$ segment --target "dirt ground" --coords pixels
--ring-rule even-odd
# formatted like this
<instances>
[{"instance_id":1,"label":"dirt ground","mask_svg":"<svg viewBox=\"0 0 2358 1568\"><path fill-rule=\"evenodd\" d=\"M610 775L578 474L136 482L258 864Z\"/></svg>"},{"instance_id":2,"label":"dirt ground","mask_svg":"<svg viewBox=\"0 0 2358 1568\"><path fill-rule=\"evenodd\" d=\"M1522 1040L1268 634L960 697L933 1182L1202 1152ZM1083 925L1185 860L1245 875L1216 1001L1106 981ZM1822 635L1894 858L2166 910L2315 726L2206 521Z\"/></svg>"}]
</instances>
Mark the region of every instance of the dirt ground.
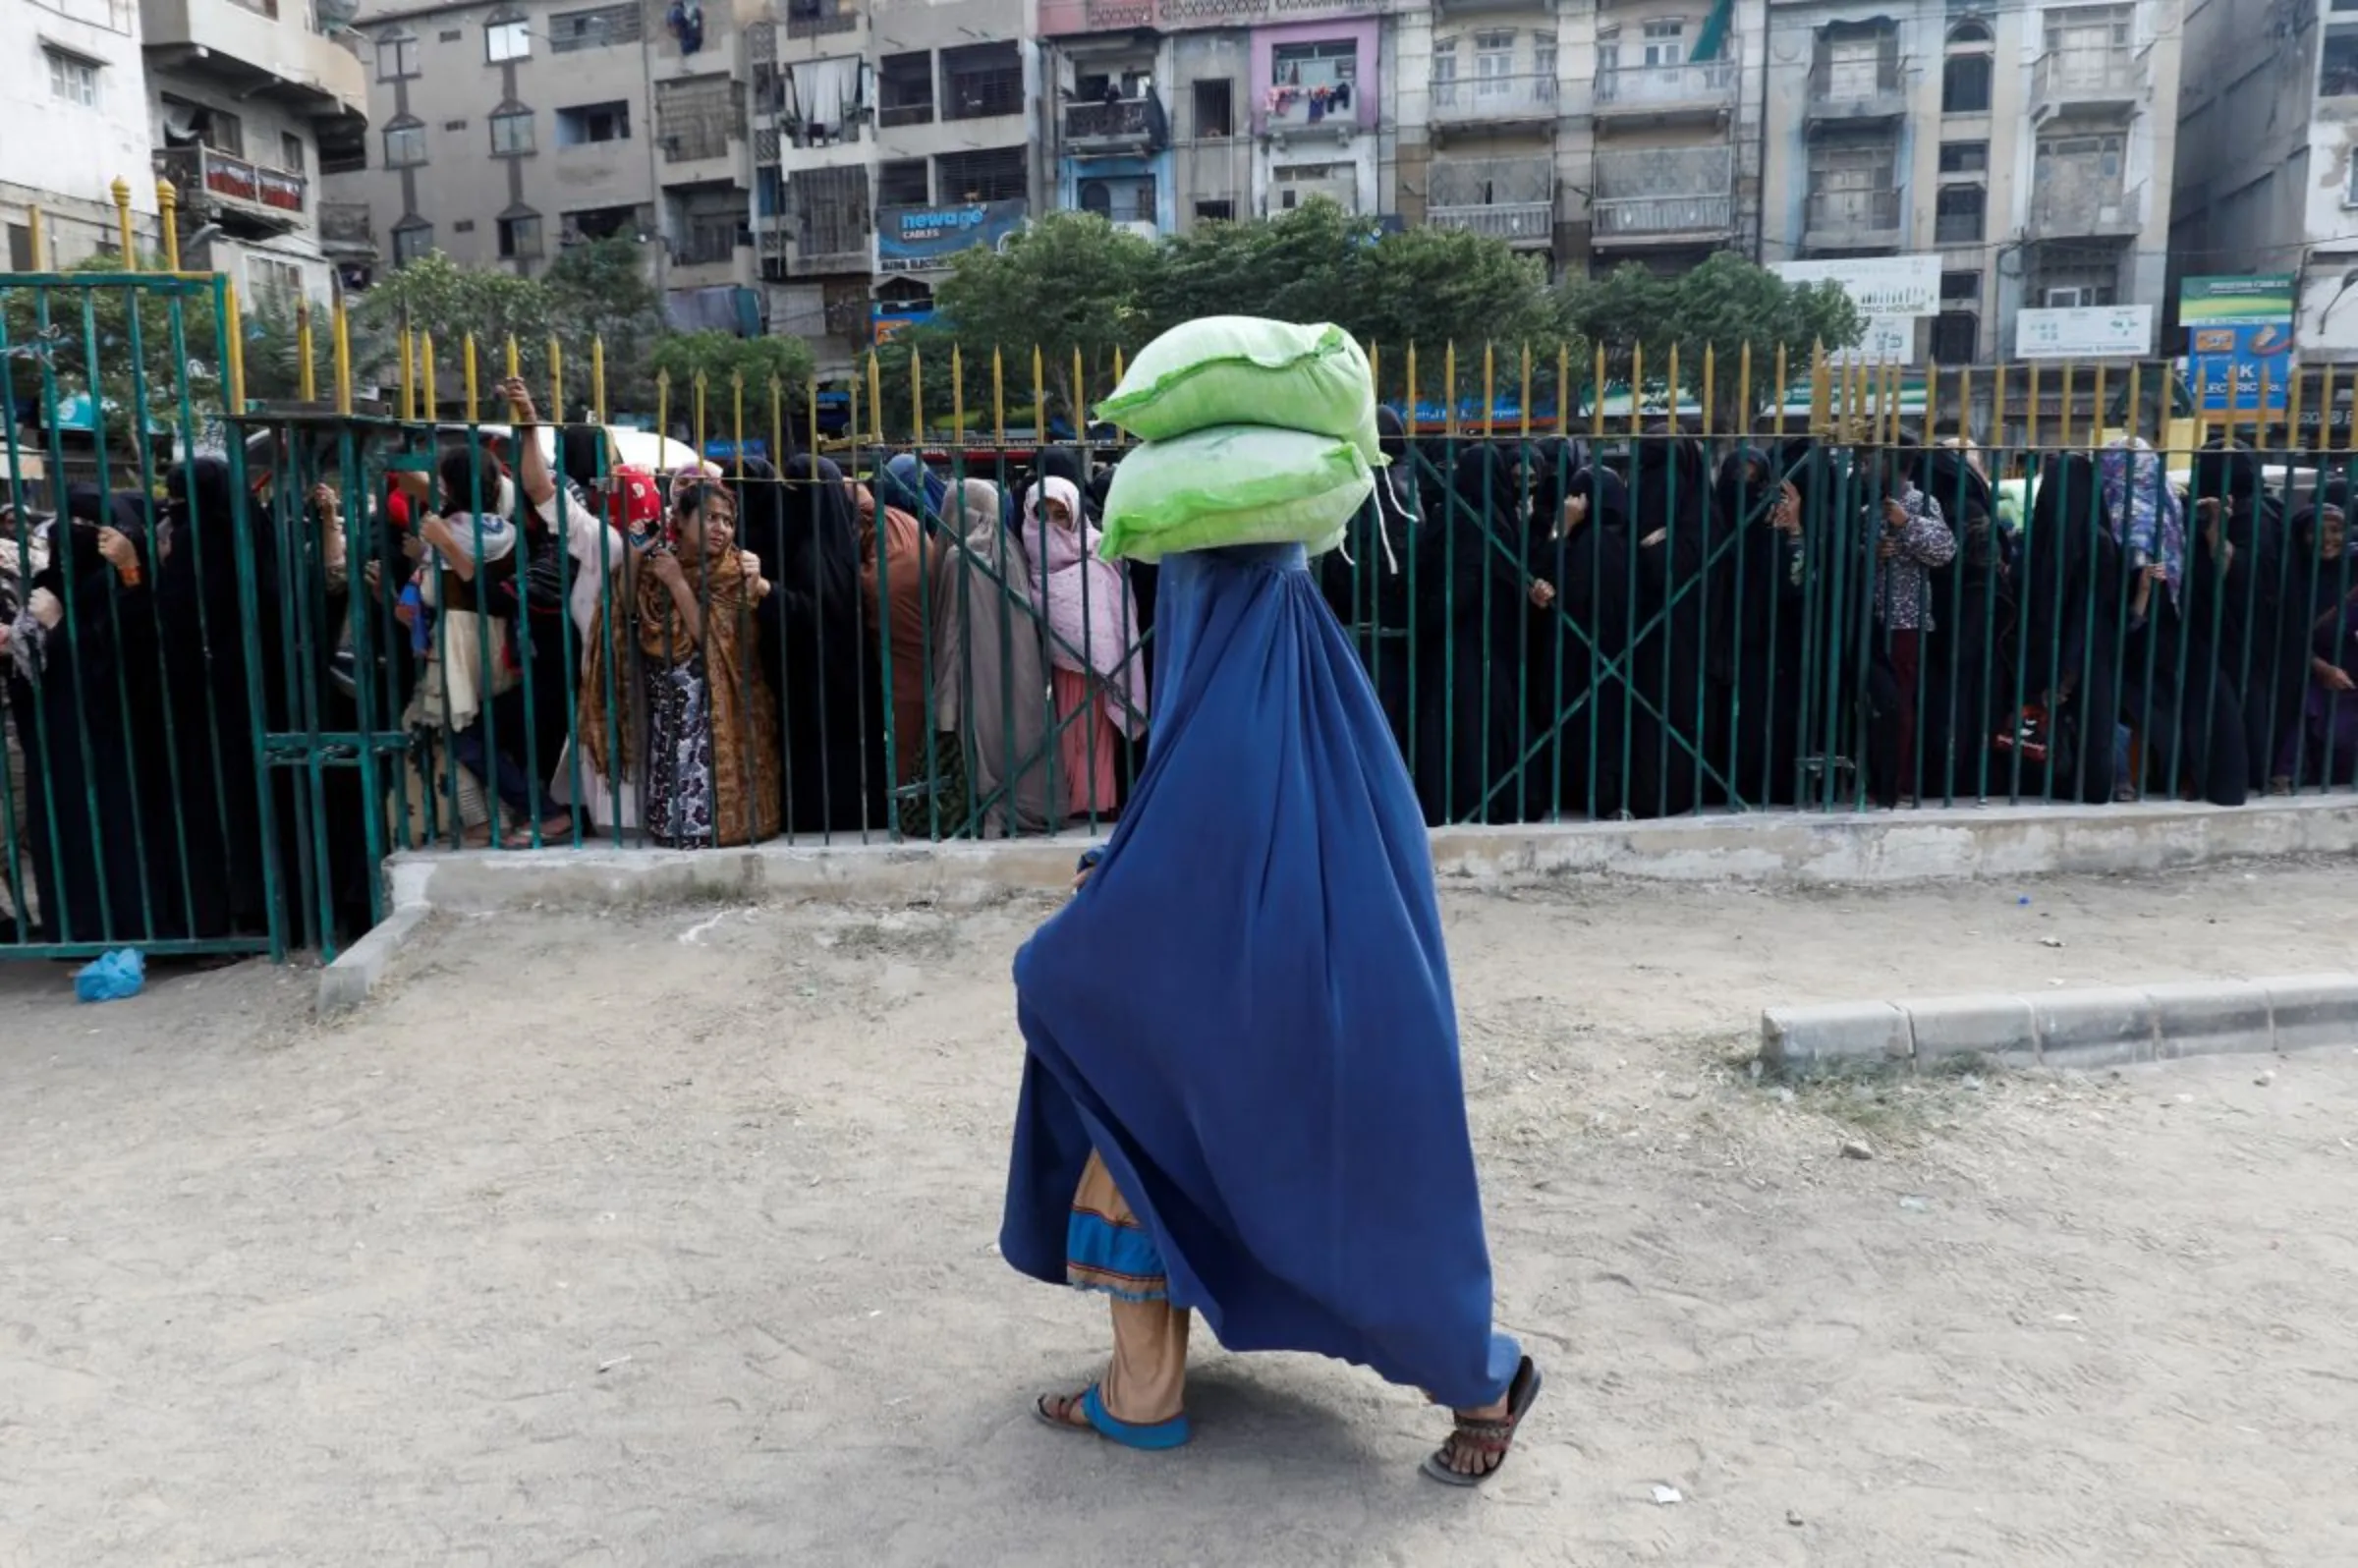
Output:
<instances>
[{"instance_id":1,"label":"dirt ground","mask_svg":"<svg viewBox=\"0 0 2358 1568\"><path fill-rule=\"evenodd\" d=\"M1197 1443L1153 1458L1045 1432L1025 1416L1032 1395L1086 1379L1103 1347L1101 1306L1017 1278L992 1253L1018 1069L1007 963L1042 904L951 913L803 907L478 920L430 931L384 1001L329 1028L309 1021L309 976L258 966L158 980L132 1002L76 1009L61 968L0 970L0 1565L2261 1565L2310 1568L2358 1556L2358 1047L2081 1077L2028 1074L1780 1091L1742 1071L1761 1006L1781 1001L2350 967L2355 866L2218 869L2168 878L1803 894L1579 881L1447 906L1504 1322L1546 1364L1548 1388L1504 1475L1483 1494L1446 1493L1413 1473L1441 1428L1414 1396L1336 1365L1203 1353L1190 1394Z\"/></svg>"}]
</instances>

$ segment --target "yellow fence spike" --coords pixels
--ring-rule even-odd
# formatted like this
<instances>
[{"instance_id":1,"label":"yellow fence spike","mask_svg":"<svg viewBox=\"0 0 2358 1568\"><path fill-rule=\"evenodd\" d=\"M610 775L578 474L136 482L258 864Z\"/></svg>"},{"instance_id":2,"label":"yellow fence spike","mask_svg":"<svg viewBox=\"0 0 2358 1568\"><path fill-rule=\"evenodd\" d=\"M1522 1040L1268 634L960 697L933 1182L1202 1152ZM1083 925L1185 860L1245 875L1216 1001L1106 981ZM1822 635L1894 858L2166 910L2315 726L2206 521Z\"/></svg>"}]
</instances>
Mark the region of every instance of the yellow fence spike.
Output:
<instances>
[{"instance_id":1,"label":"yellow fence spike","mask_svg":"<svg viewBox=\"0 0 2358 1568\"><path fill-rule=\"evenodd\" d=\"M340 294L332 307L333 364L337 412L341 417L350 418L354 411L353 367L350 335L349 308Z\"/></svg>"},{"instance_id":2,"label":"yellow fence spike","mask_svg":"<svg viewBox=\"0 0 2358 1568\"><path fill-rule=\"evenodd\" d=\"M2026 445L2039 445L2041 418L2040 397L2041 362L2034 360L2027 364L2025 396Z\"/></svg>"},{"instance_id":3,"label":"yellow fence spike","mask_svg":"<svg viewBox=\"0 0 2358 1568\"><path fill-rule=\"evenodd\" d=\"M819 385L815 365L806 386L807 397L806 410L809 440L807 449L813 456L814 477L816 473L815 462L819 449L818 409L818 397Z\"/></svg>"},{"instance_id":4,"label":"yellow fence spike","mask_svg":"<svg viewBox=\"0 0 2358 1568\"><path fill-rule=\"evenodd\" d=\"M874 443L880 446L885 440L885 432L881 384L880 357L875 350L871 349L867 354L867 374L870 412L872 422L871 436Z\"/></svg>"},{"instance_id":5,"label":"yellow fence spike","mask_svg":"<svg viewBox=\"0 0 2358 1568\"><path fill-rule=\"evenodd\" d=\"M1071 367L1072 375L1071 386L1072 406L1069 412L1073 420L1076 436L1086 448L1088 441L1088 403L1083 356L1077 345L1073 350Z\"/></svg>"},{"instance_id":6,"label":"yellow fence spike","mask_svg":"<svg viewBox=\"0 0 2358 1568\"><path fill-rule=\"evenodd\" d=\"M227 409L233 415L242 415L246 409L245 353L244 333L239 300L235 282L225 278L222 285L224 327L228 340L225 355L227 382Z\"/></svg>"},{"instance_id":7,"label":"yellow fence spike","mask_svg":"<svg viewBox=\"0 0 2358 1568\"><path fill-rule=\"evenodd\" d=\"M1600 443L1605 435L1605 398L1607 360L1605 346L1600 341L1594 346L1593 357L1591 403L1591 433L1593 441Z\"/></svg>"},{"instance_id":8,"label":"yellow fence spike","mask_svg":"<svg viewBox=\"0 0 2358 1568\"><path fill-rule=\"evenodd\" d=\"M2076 362L2066 359L2061 366L2061 388L2059 400L2059 443L2067 448L2072 444L2073 420L2073 404Z\"/></svg>"},{"instance_id":9,"label":"yellow fence spike","mask_svg":"<svg viewBox=\"0 0 2358 1568\"><path fill-rule=\"evenodd\" d=\"M47 254L44 210L39 204L33 204L28 207L28 229L29 256L32 268L36 272L47 271Z\"/></svg>"},{"instance_id":10,"label":"yellow fence spike","mask_svg":"<svg viewBox=\"0 0 2358 1568\"><path fill-rule=\"evenodd\" d=\"M1494 391L1495 383L1495 365L1494 345L1486 340L1483 359L1483 438L1489 439L1495 436Z\"/></svg>"},{"instance_id":11,"label":"yellow fence spike","mask_svg":"<svg viewBox=\"0 0 2358 1568\"><path fill-rule=\"evenodd\" d=\"M1633 439L1642 433L1642 393L1644 357L1643 342L1632 344L1631 367L1629 390L1630 405L1629 433Z\"/></svg>"},{"instance_id":12,"label":"yellow fence spike","mask_svg":"<svg viewBox=\"0 0 2358 1568\"><path fill-rule=\"evenodd\" d=\"M1668 349L1666 364L1667 385L1666 418L1671 429L1677 430L1679 422L1679 411L1681 402L1680 358L1678 345L1674 340Z\"/></svg>"},{"instance_id":13,"label":"yellow fence spike","mask_svg":"<svg viewBox=\"0 0 2358 1568\"><path fill-rule=\"evenodd\" d=\"M2001 448L2006 445L2005 424L2006 400L2009 376L2005 366L1998 366L1993 370L1993 414L1990 430L1993 445Z\"/></svg>"},{"instance_id":14,"label":"yellow fence spike","mask_svg":"<svg viewBox=\"0 0 2358 1568\"><path fill-rule=\"evenodd\" d=\"M2335 442L2333 425L2333 396L2334 366L2330 363L2321 368L2321 385L2318 410L2320 424L2318 445L2319 450L2333 450L2336 445L2347 446L2347 441Z\"/></svg>"},{"instance_id":15,"label":"yellow fence spike","mask_svg":"<svg viewBox=\"0 0 2358 1568\"><path fill-rule=\"evenodd\" d=\"M549 382L549 405L545 415L551 425L562 425L565 421L565 396L562 364L562 344L556 336L552 335L547 340L546 349Z\"/></svg>"},{"instance_id":16,"label":"yellow fence spike","mask_svg":"<svg viewBox=\"0 0 2358 1568\"><path fill-rule=\"evenodd\" d=\"M521 377L521 362L518 342L513 332L506 335L504 347L504 373L506 378L512 380Z\"/></svg>"},{"instance_id":17,"label":"yellow fence spike","mask_svg":"<svg viewBox=\"0 0 2358 1568\"><path fill-rule=\"evenodd\" d=\"M1707 342L1705 349L1701 402L1702 410L1702 433L1708 440L1713 433L1714 409L1716 388L1715 377L1715 345Z\"/></svg>"},{"instance_id":18,"label":"yellow fence spike","mask_svg":"<svg viewBox=\"0 0 2358 1568\"><path fill-rule=\"evenodd\" d=\"M1006 444L1005 425L1004 357L1000 348L994 344L991 357L991 386L993 444L1004 449Z\"/></svg>"},{"instance_id":19,"label":"yellow fence spike","mask_svg":"<svg viewBox=\"0 0 2358 1568\"><path fill-rule=\"evenodd\" d=\"M1811 370L1811 435L1822 436L1827 433L1831 416L1827 356L1822 340L1813 343Z\"/></svg>"},{"instance_id":20,"label":"yellow fence spike","mask_svg":"<svg viewBox=\"0 0 2358 1568\"><path fill-rule=\"evenodd\" d=\"M952 440L962 450L967 443L966 417L963 398L964 372L963 358L960 345L953 341L951 351L952 421Z\"/></svg>"},{"instance_id":21,"label":"yellow fence spike","mask_svg":"<svg viewBox=\"0 0 2358 1568\"><path fill-rule=\"evenodd\" d=\"M1455 344L1452 340L1445 344L1443 371L1445 384L1442 395L1445 436L1453 438L1457 435L1457 383Z\"/></svg>"},{"instance_id":22,"label":"yellow fence spike","mask_svg":"<svg viewBox=\"0 0 2358 1568\"><path fill-rule=\"evenodd\" d=\"M136 273L140 270L139 252L136 245L134 223L131 207L131 190L129 182L119 177L111 183L110 192L117 214L120 251L124 271Z\"/></svg>"},{"instance_id":23,"label":"yellow fence spike","mask_svg":"<svg viewBox=\"0 0 2358 1568\"><path fill-rule=\"evenodd\" d=\"M2092 431L2100 441L2104 438L2106 417L2106 393L2107 387L2106 366L2101 362L2094 367L2094 383L2092 397L2092 408L2094 412L2091 422ZM2123 433L2134 435L2133 428ZM2133 427L2133 413L2130 421Z\"/></svg>"},{"instance_id":24,"label":"yellow fence spike","mask_svg":"<svg viewBox=\"0 0 2358 1568\"><path fill-rule=\"evenodd\" d=\"M658 370L656 378L657 412L656 429L659 436L668 439L670 435L670 403L671 379L668 369Z\"/></svg>"},{"instance_id":25,"label":"yellow fence spike","mask_svg":"<svg viewBox=\"0 0 2358 1568\"><path fill-rule=\"evenodd\" d=\"M399 401L400 417L405 423L418 420L416 402L416 359L414 338L405 324L399 334Z\"/></svg>"},{"instance_id":26,"label":"yellow fence spike","mask_svg":"<svg viewBox=\"0 0 2358 1568\"><path fill-rule=\"evenodd\" d=\"M429 330L419 334L419 370L422 399L421 418L429 422L438 418L438 397L432 336Z\"/></svg>"},{"instance_id":27,"label":"yellow fence spike","mask_svg":"<svg viewBox=\"0 0 2358 1568\"><path fill-rule=\"evenodd\" d=\"M1559 438L1568 437L1570 426L1570 355L1568 342L1559 341L1556 369L1556 433Z\"/></svg>"},{"instance_id":28,"label":"yellow fence spike","mask_svg":"<svg viewBox=\"0 0 2358 1568\"><path fill-rule=\"evenodd\" d=\"M602 425L607 422L607 407L605 362L602 334L593 336L591 343L591 408L593 422Z\"/></svg>"},{"instance_id":29,"label":"yellow fence spike","mask_svg":"<svg viewBox=\"0 0 2358 1568\"><path fill-rule=\"evenodd\" d=\"M1773 434L1780 444L1785 434L1786 405L1789 399L1789 366L1787 347L1780 342L1775 353L1773 370L1774 383L1771 395L1773 399Z\"/></svg>"},{"instance_id":30,"label":"yellow fence spike","mask_svg":"<svg viewBox=\"0 0 2358 1568\"><path fill-rule=\"evenodd\" d=\"M299 397L307 403L316 400L313 333L310 303L307 297L298 299L296 308L296 334L298 364Z\"/></svg>"},{"instance_id":31,"label":"yellow fence spike","mask_svg":"<svg viewBox=\"0 0 2358 1568\"><path fill-rule=\"evenodd\" d=\"M1531 433L1531 412L1533 380L1531 348L1527 340L1522 346L1520 352L1521 365L1519 438L1528 443Z\"/></svg>"},{"instance_id":32,"label":"yellow fence spike","mask_svg":"<svg viewBox=\"0 0 2358 1568\"><path fill-rule=\"evenodd\" d=\"M1755 404L1753 392L1753 356L1751 343L1748 339L1740 348L1738 377L1736 432L1740 440L1751 437Z\"/></svg>"},{"instance_id":33,"label":"yellow fence spike","mask_svg":"<svg viewBox=\"0 0 2358 1568\"><path fill-rule=\"evenodd\" d=\"M2303 408L2303 395L2306 379L2296 365L2290 368L2290 377L2287 392L2286 432L2297 432ZM2287 445L2295 444L2288 440Z\"/></svg>"},{"instance_id":34,"label":"yellow fence spike","mask_svg":"<svg viewBox=\"0 0 2358 1568\"><path fill-rule=\"evenodd\" d=\"M1034 436L1036 447L1044 449L1048 441L1045 412L1044 358L1039 346L1035 345L1032 361L1033 385Z\"/></svg>"},{"instance_id":35,"label":"yellow fence spike","mask_svg":"<svg viewBox=\"0 0 2358 1568\"><path fill-rule=\"evenodd\" d=\"M700 466L704 461L707 448L707 401L708 377L701 367L692 378L692 430L694 459Z\"/></svg>"},{"instance_id":36,"label":"yellow fence spike","mask_svg":"<svg viewBox=\"0 0 2358 1568\"><path fill-rule=\"evenodd\" d=\"M1417 348L1413 339L1407 344L1404 362L1406 412L1404 423L1412 435L1419 433L1417 429L1419 396Z\"/></svg>"},{"instance_id":37,"label":"yellow fence spike","mask_svg":"<svg viewBox=\"0 0 2358 1568\"><path fill-rule=\"evenodd\" d=\"M923 446L925 424L924 414L922 350L912 347L910 363L911 406L912 418L912 440L915 445Z\"/></svg>"},{"instance_id":38,"label":"yellow fence spike","mask_svg":"<svg viewBox=\"0 0 2358 1568\"><path fill-rule=\"evenodd\" d=\"M176 274L182 270L178 219L178 196L176 188L169 179L159 177L154 184L159 215L159 229L166 271Z\"/></svg>"},{"instance_id":39,"label":"yellow fence spike","mask_svg":"<svg viewBox=\"0 0 2358 1568\"><path fill-rule=\"evenodd\" d=\"M745 383L742 368L731 371L733 459L736 481L742 487L745 477L745 418L744 401Z\"/></svg>"},{"instance_id":40,"label":"yellow fence spike","mask_svg":"<svg viewBox=\"0 0 2358 1568\"><path fill-rule=\"evenodd\" d=\"M479 420L480 401L478 374L478 358L475 336L469 331L462 338L462 374L465 403L463 418L469 424Z\"/></svg>"}]
</instances>

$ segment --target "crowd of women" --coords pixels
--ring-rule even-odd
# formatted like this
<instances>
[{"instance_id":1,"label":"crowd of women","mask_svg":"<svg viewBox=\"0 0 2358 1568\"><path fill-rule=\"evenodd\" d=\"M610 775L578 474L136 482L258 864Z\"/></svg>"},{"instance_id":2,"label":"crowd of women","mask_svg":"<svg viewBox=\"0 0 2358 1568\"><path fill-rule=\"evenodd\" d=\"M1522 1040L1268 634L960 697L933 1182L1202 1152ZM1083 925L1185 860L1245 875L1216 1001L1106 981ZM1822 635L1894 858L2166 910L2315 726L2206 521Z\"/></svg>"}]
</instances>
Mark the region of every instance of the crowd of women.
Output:
<instances>
[{"instance_id":1,"label":"crowd of women","mask_svg":"<svg viewBox=\"0 0 2358 1568\"><path fill-rule=\"evenodd\" d=\"M1138 775L1152 718L1155 568L1098 560L1095 524L1112 471L1076 448L952 473L904 454L849 472L817 454L666 476L614 468L576 432L537 431L528 390L513 383L514 443L454 446L361 495L336 483L279 495L273 475L303 470L282 443L241 496L219 461L173 470L160 500L78 487L54 522L10 511L0 585L11 771L0 941L211 940L265 928L271 886L310 876L339 925L365 924L376 856L416 837L524 847L606 836L689 848L794 835L1006 836L1112 820ZM1664 427L1599 454L1570 439L1409 441L1386 414L1388 467L1320 582L1372 678L1431 822L1656 816L1714 808L2185 796L2232 806L2254 792L2349 783L2358 764L2358 601L2338 478L2325 473L2289 512L2251 451L2215 443L2180 486L2135 442L2038 458L2018 520L1969 445L1707 444ZM396 734L371 802L351 766L267 786L263 731Z\"/></svg>"}]
</instances>

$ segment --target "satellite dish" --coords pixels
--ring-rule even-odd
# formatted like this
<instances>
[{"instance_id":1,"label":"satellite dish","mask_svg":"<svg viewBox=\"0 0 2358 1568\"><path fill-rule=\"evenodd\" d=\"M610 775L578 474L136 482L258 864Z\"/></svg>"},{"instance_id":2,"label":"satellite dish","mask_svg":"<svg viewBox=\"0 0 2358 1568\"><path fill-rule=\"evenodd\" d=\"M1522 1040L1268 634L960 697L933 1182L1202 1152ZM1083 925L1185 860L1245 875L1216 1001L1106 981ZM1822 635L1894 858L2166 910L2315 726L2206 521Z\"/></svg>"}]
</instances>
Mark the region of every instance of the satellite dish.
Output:
<instances>
[{"instance_id":1,"label":"satellite dish","mask_svg":"<svg viewBox=\"0 0 2358 1568\"><path fill-rule=\"evenodd\" d=\"M350 27L360 12L362 0L314 0L315 12L322 28Z\"/></svg>"}]
</instances>

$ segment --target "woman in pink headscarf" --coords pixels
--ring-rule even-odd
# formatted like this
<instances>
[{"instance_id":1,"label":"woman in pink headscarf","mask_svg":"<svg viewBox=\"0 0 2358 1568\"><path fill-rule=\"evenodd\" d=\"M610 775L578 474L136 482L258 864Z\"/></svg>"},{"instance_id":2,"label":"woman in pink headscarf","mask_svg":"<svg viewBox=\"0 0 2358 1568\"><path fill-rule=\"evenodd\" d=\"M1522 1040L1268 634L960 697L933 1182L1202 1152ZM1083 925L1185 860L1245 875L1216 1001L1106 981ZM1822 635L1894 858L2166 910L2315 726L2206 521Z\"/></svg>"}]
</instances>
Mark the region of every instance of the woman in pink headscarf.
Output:
<instances>
[{"instance_id":1,"label":"woman in pink headscarf","mask_svg":"<svg viewBox=\"0 0 2358 1568\"><path fill-rule=\"evenodd\" d=\"M1139 630L1136 606L1122 571L1097 556L1098 532L1085 525L1078 488L1069 480L1051 476L1033 485L1025 497L1023 534L1033 584L1047 615L1051 692L1058 732L1057 789L1067 817L1114 815L1118 797L1117 759L1123 737L1143 735L1149 710L1145 670L1135 645Z\"/></svg>"}]
</instances>

